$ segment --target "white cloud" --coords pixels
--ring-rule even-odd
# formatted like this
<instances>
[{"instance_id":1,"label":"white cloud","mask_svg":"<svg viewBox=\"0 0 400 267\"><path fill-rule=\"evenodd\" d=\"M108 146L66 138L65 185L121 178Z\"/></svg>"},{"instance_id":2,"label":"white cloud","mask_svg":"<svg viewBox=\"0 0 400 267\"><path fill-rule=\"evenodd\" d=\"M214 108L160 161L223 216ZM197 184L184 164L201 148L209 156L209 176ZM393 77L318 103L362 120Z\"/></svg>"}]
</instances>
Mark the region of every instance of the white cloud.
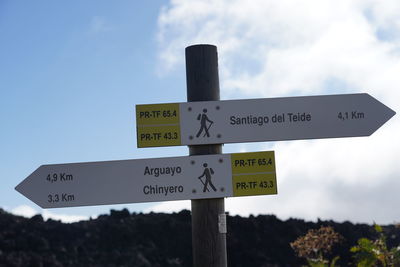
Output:
<instances>
[{"instance_id":1,"label":"white cloud","mask_svg":"<svg viewBox=\"0 0 400 267\"><path fill-rule=\"evenodd\" d=\"M382 142L382 139L395 140L396 134L387 126L374 136L370 137L274 143L274 147L277 167L278 195L272 196L237 198L227 199L226 209L232 214L247 216L251 214L274 214L283 219L298 217L313 220L320 219L350 220L355 222L376 223L392 223L400 219L400 210L396 207L399 200L398 190L400 186L399 176L400 172L399 162L395 155L400 149L399 142Z\"/></svg>"},{"instance_id":2,"label":"white cloud","mask_svg":"<svg viewBox=\"0 0 400 267\"><path fill-rule=\"evenodd\" d=\"M52 212L47 210L43 210L42 217L43 215L44 220L52 219L55 220L59 220L63 222L64 223L71 223L80 221L85 220L89 220L89 216L77 215L62 214L54 213Z\"/></svg>"},{"instance_id":3,"label":"white cloud","mask_svg":"<svg viewBox=\"0 0 400 267\"><path fill-rule=\"evenodd\" d=\"M223 93L230 94L237 91L243 94L258 96L280 96L284 95L318 93L324 91L323 86L329 78L337 78L348 84L354 90L380 91L383 80L377 83L373 77L385 75L387 84L392 90L400 67L399 43L378 39L378 29L387 29L389 24L392 30L395 26L400 31L399 18L384 7L388 2L364 1L263 1L190 1L174 0L169 6L164 8L159 18L160 59L165 71L171 70L178 64L183 64L184 48L189 45L197 43L208 43L215 44L219 47L221 79ZM399 9L399 1L388 1L394 10Z\"/></svg>"},{"instance_id":4,"label":"white cloud","mask_svg":"<svg viewBox=\"0 0 400 267\"><path fill-rule=\"evenodd\" d=\"M11 210L10 211L12 214L29 218L37 214L38 213L35 209L30 206L26 205L20 205L22 206L18 206Z\"/></svg>"},{"instance_id":5,"label":"white cloud","mask_svg":"<svg viewBox=\"0 0 400 267\"><path fill-rule=\"evenodd\" d=\"M162 212L169 213L178 212L184 209L190 210L191 208L191 204L189 200L184 200L182 201L177 201L161 202L154 205L144 210L145 213L152 212Z\"/></svg>"},{"instance_id":6,"label":"white cloud","mask_svg":"<svg viewBox=\"0 0 400 267\"><path fill-rule=\"evenodd\" d=\"M26 205L16 206L15 208L10 210L11 213L15 215L22 216L27 218L31 218L33 216L37 214L41 214L44 220L52 219L55 220L59 220L63 222L64 223L68 223L77 222L83 220L87 220L90 218L87 216L78 215L60 214L56 213L46 210L41 210L41 213L30 206Z\"/></svg>"},{"instance_id":7,"label":"white cloud","mask_svg":"<svg viewBox=\"0 0 400 267\"><path fill-rule=\"evenodd\" d=\"M164 72L172 71L177 67L184 64L184 47L199 43L210 43L218 46L222 95L224 99L250 97L266 97L367 92L396 111L400 111L400 74L400 2L396 0L383 1L373 0L348 1L344 0L282 1L265 0L253 1L236 0L204 1L173 0L169 5L164 7L159 17L159 63ZM309 141L275 142L274 147L276 155L279 192L278 196L236 198L227 200L227 210L234 214L243 215L273 213L283 218L298 217L314 220L318 218L367 222L390 223L400 218L400 211L395 207L400 200L396 189L400 188L400 162L397 155L400 150L400 143L397 136L400 131L400 120L397 115L370 137L363 138L333 139ZM168 209L168 204L159 204L158 210Z\"/></svg>"}]
</instances>

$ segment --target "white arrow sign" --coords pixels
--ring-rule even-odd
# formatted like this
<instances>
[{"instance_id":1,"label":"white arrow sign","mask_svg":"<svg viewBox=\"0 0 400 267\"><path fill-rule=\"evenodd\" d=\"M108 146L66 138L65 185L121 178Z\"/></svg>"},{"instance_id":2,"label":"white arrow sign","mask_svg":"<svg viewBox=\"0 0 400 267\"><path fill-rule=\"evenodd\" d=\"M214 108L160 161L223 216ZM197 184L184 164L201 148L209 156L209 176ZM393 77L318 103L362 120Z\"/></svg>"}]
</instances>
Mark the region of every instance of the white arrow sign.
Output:
<instances>
[{"instance_id":1,"label":"white arrow sign","mask_svg":"<svg viewBox=\"0 0 400 267\"><path fill-rule=\"evenodd\" d=\"M274 152L254 152L252 153L245 153L210 155L166 158L112 161L64 164L42 165L16 187L16 190L43 208L50 208L143 202L194 199L216 198L238 196L277 194Z\"/></svg>"},{"instance_id":2,"label":"white arrow sign","mask_svg":"<svg viewBox=\"0 0 400 267\"><path fill-rule=\"evenodd\" d=\"M343 95L312 96L238 100L194 102L170 104L136 105L137 132L138 147L209 144L264 141L270 141L308 139L346 137L369 136L393 116L395 112L368 94L349 94Z\"/></svg>"}]
</instances>

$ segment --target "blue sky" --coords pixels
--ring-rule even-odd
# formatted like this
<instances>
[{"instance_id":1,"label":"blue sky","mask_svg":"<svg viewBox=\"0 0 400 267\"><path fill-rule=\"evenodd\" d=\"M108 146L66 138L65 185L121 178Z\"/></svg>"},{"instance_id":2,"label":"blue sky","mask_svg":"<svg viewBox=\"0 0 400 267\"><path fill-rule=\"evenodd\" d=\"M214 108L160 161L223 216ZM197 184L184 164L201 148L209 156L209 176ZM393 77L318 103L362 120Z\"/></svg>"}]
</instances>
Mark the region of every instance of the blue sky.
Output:
<instances>
[{"instance_id":1,"label":"blue sky","mask_svg":"<svg viewBox=\"0 0 400 267\"><path fill-rule=\"evenodd\" d=\"M2 125L1 138L1 170L2 182L0 198L0 206L12 208L28 202L13 189L18 182L42 164L51 163L91 161L146 157L153 157L155 152L151 149L142 151L137 150L136 143L134 113L134 105L138 103L168 102L185 101L185 79L184 72L162 77L156 74L157 43L155 34L157 29L157 17L162 1L137 2L129 1L120 1L116 4L110 5L108 1L68 2L41 1L37 2L21 1L2 1L0 5L1 58L0 69L1 106L0 110ZM76 213L87 212L82 210L76 209ZM107 211L110 207L100 209Z\"/></svg>"},{"instance_id":2,"label":"blue sky","mask_svg":"<svg viewBox=\"0 0 400 267\"><path fill-rule=\"evenodd\" d=\"M218 46L220 67L221 99L230 99L367 92L396 111L399 111L400 57L400 4L396 1L327 1L311 1L304 3L289 1L256 1L251 4L245 1L97 1L15 1L1 0L0 5L0 121L0 158L0 207L22 214L30 214L34 211L64 219L68 216L93 216L126 206L132 211L174 211L190 207L190 201L58 209L44 211L14 190L16 185L42 164L176 156L187 155L187 147L136 149L134 105L186 101L184 47L198 43L210 43ZM227 209L233 214L275 213L281 218L296 217L313 220L317 218L388 223L398 220L400 214L396 206L400 172L397 154L400 146L395 134L400 128L399 120L395 117L371 137L345 139L225 145L224 153L275 149L276 154L279 196L227 199ZM375 163L379 168L369 169Z\"/></svg>"}]
</instances>

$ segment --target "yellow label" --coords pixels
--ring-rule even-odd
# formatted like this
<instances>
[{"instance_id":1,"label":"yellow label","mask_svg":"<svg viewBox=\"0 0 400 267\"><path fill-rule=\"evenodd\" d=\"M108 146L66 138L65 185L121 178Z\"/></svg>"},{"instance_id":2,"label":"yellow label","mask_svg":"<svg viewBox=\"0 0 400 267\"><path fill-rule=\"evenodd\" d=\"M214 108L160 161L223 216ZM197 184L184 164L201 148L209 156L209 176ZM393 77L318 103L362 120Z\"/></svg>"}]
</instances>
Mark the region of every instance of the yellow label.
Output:
<instances>
[{"instance_id":1,"label":"yellow label","mask_svg":"<svg viewBox=\"0 0 400 267\"><path fill-rule=\"evenodd\" d=\"M262 195L277 194L276 177L276 173L258 173L260 174L255 174L233 175L233 196L245 196Z\"/></svg>"},{"instance_id":2,"label":"yellow label","mask_svg":"<svg viewBox=\"0 0 400 267\"><path fill-rule=\"evenodd\" d=\"M243 196L260 195L277 194L276 176L275 169L275 160L273 151L266 151L264 152L236 153L231 155L233 196Z\"/></svg>"},{"instance_id":3,"label":"yellow label","mask_svg":"<svg viewBox=\"0 0 400 267\"><path fill-rule=\"evenodd\" d=\"M169 146L173 146L180 145L181 143L180 133L180 129L179 125L165 126L159 125L161 126L153 126L137 127L137 141L138 147L148 147Z\"/></svg>"},{"instance_id":4,"label":"yellow label","mask_svg":"<svg viewBox=\"0 0 400 267\"><path fill-rule=\"evenodd\" d=\"M148 125L173 124L179 124L180 120L179 119L179 103L173 103L171 104L160 104L140 105L136 105L136 120L137 126Z\"/></svg>"},{"instance_id":5,"label":"yellow label","mask_svg":"<svg viewBox=\"0 0 400 267\"><path fill-rule=\"evenodd\" d=\"M162 104L140 105L136 105L137 138L137 144L139 148L144 147L174 146L181 145L180 127L179 108L179 103L174 103L172 104Z\"/></svg>"},{"instance_id":6,"label":"yellow label","mask_svg":"<svg viewBox=\"0 0 400 267\"><path fill-rule=\"evenodd\" d=\"M263 152L237 153L231 155L232 173L235 174L251 173L262 172L275 172L275 166L274 151L265 151Z\"/></svg>"}]
</instances>

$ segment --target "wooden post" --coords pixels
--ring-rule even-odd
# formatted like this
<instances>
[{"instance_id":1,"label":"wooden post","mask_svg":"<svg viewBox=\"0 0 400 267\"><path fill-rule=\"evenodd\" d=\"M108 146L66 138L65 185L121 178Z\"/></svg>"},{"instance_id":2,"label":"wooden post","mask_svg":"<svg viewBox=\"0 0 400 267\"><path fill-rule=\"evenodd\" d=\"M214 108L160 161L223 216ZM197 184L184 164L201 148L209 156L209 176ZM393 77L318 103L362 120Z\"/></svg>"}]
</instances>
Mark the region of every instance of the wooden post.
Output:
<instances>
[{"instance_id":1,"label":"wooden post","mask_svg":"<svg viewBox=\"0 0 400 267\"><path fill-rule=\"evenodd\" d=\"M219 199L191 200L192 222L192 231L193 267L227 267L226 239L226 233L224 230L220 231L219 225L221 218L225 219L224 197ZM212 45L194 45L186 48L185 53L186 59L187 97L188 102L195 101L209 101L220 100L217 47ZM215 145L197 145L189 146L189 155L222 154L222 144Z\"/></svg>"}]
</instances>

